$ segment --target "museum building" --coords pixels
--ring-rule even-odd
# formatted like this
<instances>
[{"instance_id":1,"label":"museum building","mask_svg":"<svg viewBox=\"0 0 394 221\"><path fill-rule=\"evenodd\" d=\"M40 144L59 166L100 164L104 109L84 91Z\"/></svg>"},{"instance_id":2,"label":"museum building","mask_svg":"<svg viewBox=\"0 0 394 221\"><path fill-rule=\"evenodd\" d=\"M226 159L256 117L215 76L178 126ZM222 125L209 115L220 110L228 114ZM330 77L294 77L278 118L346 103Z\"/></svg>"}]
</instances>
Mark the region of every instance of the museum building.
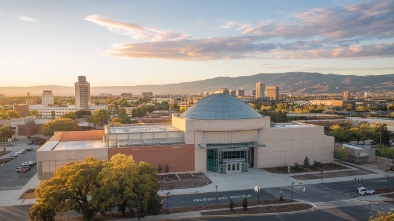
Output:
<instances>
[{"instance_id":1,"label":"museum building","mask_svg":"<svg viewBox=\"0 0 394 221\"><path fill-rule=\"evenodd\" d=\"M168 165L171 172L208 172L223 173L246 172L251 168L265 168L286 165L302 164L306 156L311 162L315 160L324 163L333 162L334 137L324 135L324 128L321 126L305 124L271 124L270 117L261 115L247 104L238 99L226 94L214 94L200 100L183 113L172 115L172 125L152 125L148 124L130 125L106 125L103 131L78 131L56 132L52 138L37 151L38 173L39 179L47 179L52 176L55 170L69 162L78 161L90 156L100 159L107 160L117 153L132 155L135 161L144 161L156 167Z\"/></svg>"}]
</instances>

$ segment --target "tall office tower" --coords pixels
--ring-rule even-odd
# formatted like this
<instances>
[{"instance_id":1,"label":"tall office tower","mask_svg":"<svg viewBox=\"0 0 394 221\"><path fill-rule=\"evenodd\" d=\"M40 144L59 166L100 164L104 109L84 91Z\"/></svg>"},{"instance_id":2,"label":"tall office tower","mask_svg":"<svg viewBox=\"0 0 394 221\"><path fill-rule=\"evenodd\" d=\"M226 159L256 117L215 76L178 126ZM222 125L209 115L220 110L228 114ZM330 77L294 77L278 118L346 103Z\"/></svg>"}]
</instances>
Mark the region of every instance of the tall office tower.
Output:
<instances>
[{"instance_id":1,"label":"tall office tower","mask_svg":"<svg viewBox=\"0 0 394 221\"><path fill-rule=\"evenodd\" d=\"M267 97L269 97L273 100L279 100L279 87L275 86L267 86Z\"/></svg>"},{"instance_id":2,"label":"tall office tower","mask_svg":"<svg viewBox=\"0 0 394 221\"><path fill-rule=\"evenodd\" d=\"M86 76L78 76L78 82L75 82L75 106L77 110L89 110L90 89L90 83L86 81Z\"/></svg>"},{"instance_id":3,"label":"tall office tower","mask_svg":"<svg viewBox=\"0 0 394 221\"><path fill-rule=\"evenodd\" d=\"M242 89L238 89L237 91L237 95L236 96L240 97L244 97L244 89L240 88Z\"/></svg>"},{"instance_id":4,"label":"tall office tower","mask_svg":"<svg viewBox=\"0 0 394 221\"><path fill-rule=\"evenodd\" d=\"M264 98L265 96L265 84L264 84L261 82L257 82L256 85L256 98Z\"/></svg>"},{"instance_id":5,"label":"tall office tower","mask_svg":"<svg viewBox=\"0 0 394 221\"><path fill-rule=\"evenodd\" d=\"M344 91L343 94L343 100L350 100L351 94L352 93L348 91Z\"/></svg>"},{"instance_id":6,"label":"tall office tower","mask_svg":"<svg viewBox=\"0 0 394 221\"><path fill-rule=\"evenodd\" d=\"M364 99L367 99L368 97L368 92L364 92Z\"/></svg>"},{"instance_id":7,"label":"tall office tower","mask_svg":"<svg viewBox=\"0 0 394 221\"><path fill-rule=\"evenodd\" d=\"M256 96L256 90L254 89L251 90L252 96Z\"/></svg>"},{"instance_id":8,"label":"tall office tower","mask_svg":"<svg viewBox=\"0 0 394 221\"><path fill-rule=\"evenodd\" d=\"M44 90L42 94L42 103L43 107L53 106L54 104L54 97L52 91L53 90Z\"/></svg>"},{"instance_id":9,"label":"tall office tower","mask_svg":"<svg viewBox=\"0 0 394 221\"><path fill-rule=\"evenodd\" d=\"M236 97L236 90L229 90L229 95L233 97Z\"/></svg>"}]
</instances>

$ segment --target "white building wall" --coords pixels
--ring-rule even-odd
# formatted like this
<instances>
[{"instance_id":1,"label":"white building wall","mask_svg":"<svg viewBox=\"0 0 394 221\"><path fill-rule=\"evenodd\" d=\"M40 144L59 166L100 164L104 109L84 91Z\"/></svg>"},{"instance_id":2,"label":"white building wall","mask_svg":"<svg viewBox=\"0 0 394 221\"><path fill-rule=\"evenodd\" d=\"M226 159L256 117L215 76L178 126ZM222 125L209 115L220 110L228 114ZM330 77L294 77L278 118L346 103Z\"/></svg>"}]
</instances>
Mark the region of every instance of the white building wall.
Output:
<instances>
[{"instance_id":1,"label":"white building wall","mask_svg":"<svg viewBox=\"0 0 394 221\"><path fill-rule=\"evenodd\" d=\"M306 127L280 128L274 128L264 129L261 135L261 143L265 144L265 147L257 148L256 154L258 161L256 161L258 168L273 167L285 165L290 165L291 167L295 163L302 165L305 157L309 158L311 165L315 160L324 163L328 163L333 161L334 139L335 138L324 135L323 127L309 125Z\"/></svg>"}]
</instances>

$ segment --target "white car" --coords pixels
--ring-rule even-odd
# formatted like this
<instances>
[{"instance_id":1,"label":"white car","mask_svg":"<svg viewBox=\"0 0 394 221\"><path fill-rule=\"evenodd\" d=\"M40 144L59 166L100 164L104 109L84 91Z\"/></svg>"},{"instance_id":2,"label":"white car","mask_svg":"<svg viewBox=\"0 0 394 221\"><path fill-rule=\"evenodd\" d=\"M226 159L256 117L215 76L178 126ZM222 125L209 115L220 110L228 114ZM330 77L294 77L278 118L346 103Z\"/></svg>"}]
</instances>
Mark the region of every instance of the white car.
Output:
<instances>
[{"instance_id":1,"label":"white car","mask_svg":"<svg viewBox=\"0 0 394 221\"><path fill-rule=\"evenodd\" d=\"M375 190L371 189L368 189L364 187L359 187L358 189L357 187L357 192L361 195L375 194Z\"/></svg>"}]
</instances>

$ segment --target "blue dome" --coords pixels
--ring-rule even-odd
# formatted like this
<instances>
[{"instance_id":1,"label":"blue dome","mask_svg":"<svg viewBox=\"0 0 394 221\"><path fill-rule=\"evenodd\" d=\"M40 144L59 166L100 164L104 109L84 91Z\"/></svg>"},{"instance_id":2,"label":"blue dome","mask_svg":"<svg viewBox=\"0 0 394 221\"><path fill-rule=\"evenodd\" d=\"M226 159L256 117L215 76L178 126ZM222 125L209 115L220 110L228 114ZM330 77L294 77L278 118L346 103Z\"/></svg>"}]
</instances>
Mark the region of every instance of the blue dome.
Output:
<instances>
[{"instance_id":1,"label":"blue dome","mask_svg":"<svg viewBox=\"0 0 394 221\"><path fill-rule=\"evenodd\" d=\"M185 118L203 120L214 120L237 119L246 119L261 118L262 116L258 113L251 107L247 104L238 99L226 94L215 94L204 98L199 101L192 106L183 113L181 117Z\"/></svg>"}]
</instances>

